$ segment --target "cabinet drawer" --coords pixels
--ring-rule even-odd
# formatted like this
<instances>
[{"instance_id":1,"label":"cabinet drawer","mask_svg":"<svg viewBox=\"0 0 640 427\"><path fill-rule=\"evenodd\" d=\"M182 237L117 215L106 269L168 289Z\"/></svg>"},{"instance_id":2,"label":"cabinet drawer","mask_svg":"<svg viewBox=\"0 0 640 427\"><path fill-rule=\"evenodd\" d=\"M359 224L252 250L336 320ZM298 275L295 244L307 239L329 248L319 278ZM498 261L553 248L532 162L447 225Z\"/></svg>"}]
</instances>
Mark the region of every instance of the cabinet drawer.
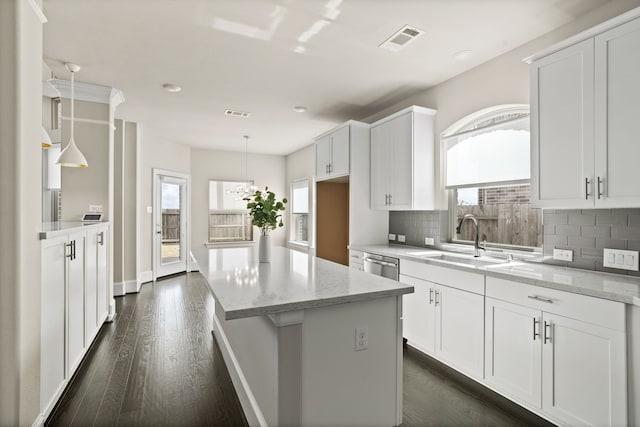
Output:
<instances>
[{"instance_id":1,"label":"cabinet drawer","mask_svg":"<svg viewBox=\"0 0 640 427\"><path fill-rule=\"evenodd\" d=\"M536 286L492 277L486 277L486 296L497 299L529 307L602 326L621 331L625 331L625 307L623 303Z\"/></svg>"},{"instance_id":2,"label":"cabinet drawer","mask_svg":"<svg viewBox=\"0 0 640 427\"><path fill-rule=\"evenodd\" d=\"M484 279L484 275L457 270L452 268L442 267L424 263L409 261L404 259L400 261L400 274L405 275L471 292L482 295L485 293Z\"/></svg>"}]
</instances>

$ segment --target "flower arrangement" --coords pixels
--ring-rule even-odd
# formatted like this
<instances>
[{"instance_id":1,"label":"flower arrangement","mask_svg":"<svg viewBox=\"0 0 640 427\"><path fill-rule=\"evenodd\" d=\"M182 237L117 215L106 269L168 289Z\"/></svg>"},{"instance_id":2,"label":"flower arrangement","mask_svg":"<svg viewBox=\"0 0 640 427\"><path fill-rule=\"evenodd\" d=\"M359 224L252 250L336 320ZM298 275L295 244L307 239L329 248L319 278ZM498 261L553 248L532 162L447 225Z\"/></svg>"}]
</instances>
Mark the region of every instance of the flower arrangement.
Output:
<instances>
[{"instance_id":1,"label":"flower arrangement","mask_svg":"<svg viewBox=\"0 0 640 427\"><path fill-rule=\"evenodd\" d=\"M266 186L264 192L257 190L252 194L242 199L247 202L247 207L250 211L250 215L252 219L252 224L260 228L262 236L267 236L271 230L274 230L278 227L283 227L282 215L277 212L285 210L286 198L281 201L276 200L275 193L268 190Z\"/></svg>"}]
</instances>

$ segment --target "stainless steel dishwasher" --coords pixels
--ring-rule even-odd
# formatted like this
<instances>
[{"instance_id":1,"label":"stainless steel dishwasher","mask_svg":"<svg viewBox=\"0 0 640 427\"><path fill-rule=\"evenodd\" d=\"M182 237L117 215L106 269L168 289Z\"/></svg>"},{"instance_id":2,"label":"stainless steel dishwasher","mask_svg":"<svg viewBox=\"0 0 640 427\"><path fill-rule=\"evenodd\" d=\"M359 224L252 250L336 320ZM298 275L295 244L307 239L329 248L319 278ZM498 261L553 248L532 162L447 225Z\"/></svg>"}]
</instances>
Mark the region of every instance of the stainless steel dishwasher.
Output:
<instances>
[{"instance_id":1,"label":"stainless steel dishwasher","mask_svg":"<svg viewBox=\"0 0 640 427\"><path fill-rule=\"evenodd\" d=\"M399 281L399 272L398 267L399 261L398 259L365 252L363 257L364 271L373 274L389 278L396 281Z\"/></svg>"}]
</instances>

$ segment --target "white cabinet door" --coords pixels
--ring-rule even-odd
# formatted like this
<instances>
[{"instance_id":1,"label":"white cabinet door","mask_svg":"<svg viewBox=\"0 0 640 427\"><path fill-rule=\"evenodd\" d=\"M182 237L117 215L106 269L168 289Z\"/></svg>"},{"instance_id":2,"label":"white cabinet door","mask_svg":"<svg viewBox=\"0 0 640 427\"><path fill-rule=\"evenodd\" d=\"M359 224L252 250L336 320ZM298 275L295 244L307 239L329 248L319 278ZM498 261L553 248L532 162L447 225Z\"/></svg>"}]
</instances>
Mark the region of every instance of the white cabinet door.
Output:
<instances>
[{"instance_id":1,"label":"white cabinet door","mask_svg":"<svg viewBox=\"0 0 640 427\"><path fill-rule=\"evenodd\" d=\"M390 129L392 145L391 152L391 156L392 162L391 166L392 178L389 204L391 209L395 210L412 209L413 181L413 113L409 112L388 122Z\"/></svg>"},{"instance_id":2,"label":"white cabinet door","mask_svg":"<svg viewBox=\"0 0 640 427\"><path fill-rule=\"evenodd\" d=\"M341 176L348 175L350 171L349 165L350 163L350 126L345 126L331 134L331 155L330 172L331 176Z\"/></svg>"},{"instance_id":3,"label":"white cabinet door","mask_svg":"<svg viewBox=\"0 0 640 427\"><path fill-rule=\"evenodd\" d=\"M541 207L584 208L593 207L593 175L594 159L593 102L594 98L593 39L589 39L541 59L531 64L530 74L531 84L531 121L532 165L531 174L532 206Z\"/></svg>"},{"instance_id":4,"label":"white cabinet door","mask_svg":"<svg viewBox=\"0 0 640 427\"><path fill-rule=\"evenodd\" d=\"M436 316L436 355L447 363L473 377L481 380L484 376L484 296L444 286L438 285L435 294Z\"/></svg>"},{"instance_id":5,"label":"white cabinet door","mask_svg":"<svg viewBox=\"0 0 640 427\"><path fill-rule=\"evenodd\" d=\"M327 178L330 174L329 170L331 161L331 137L332 136L328 135L316 140L316 179L318 180Z\"/></svg>"},{"instance_id":6,"label":"white cabinet door","mask_svg":"<svg viewBox=\"0 0 640 427\"><path fill-rule=\"evenodd\" d=\"M638 120L640 116L640 82L639 76L640 66L640 18L596 36L595 41L595 123L596 145L595 164L596 194L595 203L596 207L636 207L640 205L640 169L637 165L640 158L640 139L638 135Z\"/></svg>"},{"instance_id":7,"label":"white cabinet door","mask_svg":"<svg viewBox=\"0 0 640 427\"><path fill-rule=\"evenodd\" d=\"M626 344L624 332L616 331L589 323L550 314L544 312L542 325L543 347L543 410L566 425L597 426L621 426L627 424Z\"/></svg>"},{"instance_id":8,"label":"white cabinet door","mask_svg":"<svg viewBox=\"0 0 640 427\"><path fill-rule=\"evenodd\" d=\"M89 346L96 332L97 326L97 263L98 257L97 253L98 249L98 231L94 228L87 232L87 247L85 263L85 287L84 291L85 303L85 347Z\"/></svg>"},{"instance_id":9,"label":"white cabinet door","mask_svg":"<svg viewBox=\"0 0 640 427\"><path fill-rule=\"evenodd\" d=\"M403 334L410 345L423 352L433 355L435 350L435 291L436 285L430 282L407 276L400 275L400 282L414 286L415 292L410 294L403 295Z\"/></svg>"},{"instance_id":10,"label":"white cabinet door","mask_svg":"<svg viewBox=\"0 0 640 427\"><path fill-rule=\"evenodd\" d=\"M390 165L390 157L391 151L389 147L389 140L391 133L391 129L388 123L382 123L382 124L372 127L370 131L371 161L371 208L378 210L386 210L389 208L388 203L388 198L390 191L391 174Z\"/></svg>"},{"instance_id":11,"label":"white cabinet door","mask_svg":"<svg viewBox=\"0 0 640 427\"><path fill-rule=\"evenodd\" d=\"M43 412L48 408L52 407L52 401L57 398L62 391L62 387L66 377L65 364L65 291L66 247L66 236L55 238L42 241L41 272L41 339L40 402L40 408Z\"/></svg>"},{"instance_id":12,"label":"white cabinet door","mask_svg":"<svg viewBox=\"0 0 640 427\"><path fill-rule=\"evenodd\" d=\"M84 330L84 300L85 248L86 232L69 234L69 242L72 246L72 257L68 259L67 284L67 363L68 374L74 372L80 361L83 353L85 337Z\"/></svg>"},{"instance_id":13,"label":"white cabinet door","mask_svg":"<svg viewBox=\"0 0 640 427\"><path fill-rule=\"evenodd\" d=\"M97 257L97 282L97 311L96 315L97 323L96 327L99 329L107 318L109 305L108 296L108 256L109 252L108 248L109 236L109 227L104 227L100 232L98 236Z\"/></svg>"},{"instance_id":14,"label":"white cabinet door","mask_svg":"<svg viewBox=\"0 0 640 427\"><path fill-rule=\"evenodd\" d=\"M541 319L542 315L541 311L487 297L485 301L486 305L485 364L485 380L489 384L510 396L535 407L541 408L542 394L542 383L541 372L542 362Z\"/></svg>"}]
</instances>

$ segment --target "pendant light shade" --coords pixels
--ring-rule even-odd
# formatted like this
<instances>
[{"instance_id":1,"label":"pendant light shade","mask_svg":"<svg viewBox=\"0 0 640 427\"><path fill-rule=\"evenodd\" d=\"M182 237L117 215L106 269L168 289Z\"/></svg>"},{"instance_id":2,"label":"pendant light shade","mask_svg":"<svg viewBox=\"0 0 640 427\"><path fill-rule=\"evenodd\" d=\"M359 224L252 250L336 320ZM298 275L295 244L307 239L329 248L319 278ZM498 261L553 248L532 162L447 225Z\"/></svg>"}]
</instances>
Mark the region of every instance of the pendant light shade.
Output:
<instances>
[{"instance_id":1,"label":"pendant light shade","mask_svg":"<svg viewBox=\"0 0 640 427\"><path fill-rule=\"evenodd\" d=\"M40 140L41 138L41 144L42 148L49 148L52 146L52 142L50 137L44 127L41 127L41 135Z\"/></svg>"},{"instance_id":2,"label":"pendant light shade","mask_svg":"<svg viewBox=\"0 0 640 427\"><path fill-rule=\"evenodd\" d=\"M71 120L70 139L68 145L62 150L56 164L67 167L74 167L83 168L88 166L87 160L75 144L74 135L74 78L75 72L79 71L80 67L74 64L66 64L66 68L71 72Z\"/></svg>"}]
</instances>

